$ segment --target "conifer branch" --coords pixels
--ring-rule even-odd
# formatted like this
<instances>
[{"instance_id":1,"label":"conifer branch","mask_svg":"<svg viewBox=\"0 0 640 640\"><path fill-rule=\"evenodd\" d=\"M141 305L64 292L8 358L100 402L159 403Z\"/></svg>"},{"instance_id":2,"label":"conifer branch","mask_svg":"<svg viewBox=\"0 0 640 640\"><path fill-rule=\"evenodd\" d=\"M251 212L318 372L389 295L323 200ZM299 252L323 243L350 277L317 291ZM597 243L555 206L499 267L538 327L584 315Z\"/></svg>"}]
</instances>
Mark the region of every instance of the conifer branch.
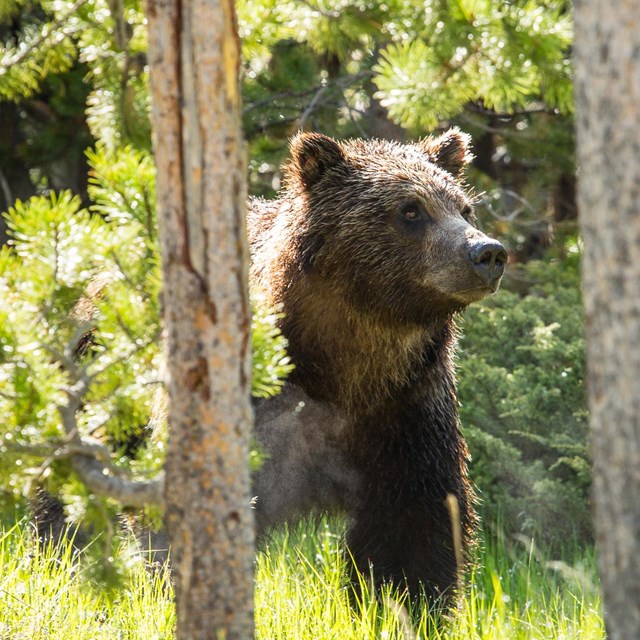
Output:
<instances>
[{"instance_id":1,"label":"conifer branch","mask_svg":"<svg viewBox=\"0 0 640 640\"><path fill-rule=\"evenodd\" d=\"M105 445L80 435L77 422L77 415L82 406L85 397L95 377L120 360L109 362L96 372L89 374L86 369L78 367L70 356L70 349L76 343L75 336L62 353L49 349L59 360L74 380L64 389L67 399L65 403L58 405L57 409L66 438L64 441L30 445L23 445L16 443L0 442L0 446L5 446L38 456L56 459L69 459L74 470L89 489L97 494L114 499L126 506L140 508L150 504L163 506L164 475L162 471L149 480L134 480L125 471L114 464L111 452Z\"/></svg>"},{"instance_id":2,"label":"conifer branch","mask_svg":"<svg viewBox=\"0 0 640 640\"><path fill-rule=\"evenodd\" d=\"M6 73L13 67L21 63L28 58L30 54L41 46L54 34L61 34L64 36L70 36L74 31L74 29L65 29L60 27L88 0L77 0L67 11L60 15L51 22L44 25L41 30L38 36L28 43L24 42L17 52L12 56L7 58L7 53L0 63L0 73Z\"/></svg>"}]
</instances>

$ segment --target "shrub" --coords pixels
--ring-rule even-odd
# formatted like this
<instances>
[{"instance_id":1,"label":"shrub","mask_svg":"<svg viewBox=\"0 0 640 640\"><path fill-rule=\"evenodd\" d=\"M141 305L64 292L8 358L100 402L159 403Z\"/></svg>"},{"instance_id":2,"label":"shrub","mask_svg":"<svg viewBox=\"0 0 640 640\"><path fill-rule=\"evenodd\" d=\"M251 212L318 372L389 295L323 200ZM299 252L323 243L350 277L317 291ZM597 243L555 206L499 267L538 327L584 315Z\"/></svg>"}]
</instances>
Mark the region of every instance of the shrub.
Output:
<instances>
[{"instance_id":1,"label":"shrub","mask_svg":"<svg viewBox=\"0 0 640 640\"><path fill-rule=\"evenodd\" d=\"M156 477L164 458L163 352L161 335L160 302L161 275L155 218L155 172L150 154L127 147L113 152L102 145L87 154L92 168L89 191L93 204L86 210L78 197L66 192L17 201L6 216L10 241L0 251L0 413L0 503L23 502L41 487L65 503L70 521L94 525L97 531L112 531L113 516L122 509L113 499L93 494L72 469L69 456L79 453L91 455L104 464L104 475L142 480ZM252 394L262 396L276 393L290 367L283 339L275 325L278 315L259 303L252 324L254 363ZM111 536L103 536L107 548L111 543Z\"/></svg>"},{"instance_id":2,"label":"shrub","mask_svg":"<svg viewBox=\"0 0 640 640\"><path fill-rule=\"evenodd\" d=\"M482 304L470 307L464 316L459 367L461 418L473 457L472 474L479 489L482 513L489 522L501 521L507 531L524 533L541 538L549 544L559 545L569 536L584 540L591 538L589 499L590 472L587 413L584 390L585 357L578 249L570 245L567 257L526 264L516 270L517 283L527 285L524 295L505 289Z\"/></svg>"}]
</instances>

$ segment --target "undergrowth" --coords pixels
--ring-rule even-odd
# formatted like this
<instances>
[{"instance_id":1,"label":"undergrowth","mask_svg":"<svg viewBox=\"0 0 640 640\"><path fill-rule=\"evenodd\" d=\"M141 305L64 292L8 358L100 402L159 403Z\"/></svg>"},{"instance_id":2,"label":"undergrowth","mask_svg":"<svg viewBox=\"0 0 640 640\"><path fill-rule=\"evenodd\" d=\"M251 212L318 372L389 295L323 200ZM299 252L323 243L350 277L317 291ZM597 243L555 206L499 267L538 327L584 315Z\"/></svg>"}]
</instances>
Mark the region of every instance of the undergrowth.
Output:
<instances>
[{"instance_id":1,"label":"undergrowth","mask_svg":"<svg viewBox=\"0 0 640 640\"><path fill-rule=\"evenodd\" d=\"M388 592L376 598L365 595L356 605L346 581L340 533L326 521L316 527L302 526L271 539L256 559L256 639L327 639L346 640L428 638L435 640L569 640L603 640L604 628L592 551L575 552L572 563L547 560L528 540L507 541L499 537L487 537L479 551L478 566L472 573L460 609L436 629L427 610L417 607L412 610L399 594ZM16 525L0 533L0 638L15 640L89 640L107 638L156 640L173 639L175 616L170 581L164 569L149 570L141 560L131 560L124 581L117 589L107 589L93 577L97 574L85 561L74 559L70 544L60 549L35 544L26 526Z\"/></svg>"}]
</instances>

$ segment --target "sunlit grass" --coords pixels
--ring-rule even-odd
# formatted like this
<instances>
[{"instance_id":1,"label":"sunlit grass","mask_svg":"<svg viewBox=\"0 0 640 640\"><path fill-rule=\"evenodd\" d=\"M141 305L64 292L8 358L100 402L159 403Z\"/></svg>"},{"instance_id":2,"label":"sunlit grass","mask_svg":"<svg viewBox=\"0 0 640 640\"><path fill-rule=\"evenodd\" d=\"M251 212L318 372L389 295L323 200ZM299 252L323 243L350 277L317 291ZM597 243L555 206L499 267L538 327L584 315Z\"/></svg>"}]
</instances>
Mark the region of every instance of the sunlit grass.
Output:
<instances>
[{"instance_id":1,"label":"sunlit grass","mask_svg":"<svg viewBox=\"0 0 640 640\"><path fill-rule=\"evenodd\" d=\"M56 549L49 545L37 545L25 528L17 525L0 535L0 638L15 640L93 640L100 639L159 640L173 638L174 612L167 574L163 570L151 575L141 562L133 563L127 573L127 578L118 590L108 589L91 578L95 568L74 559L71 544Z\"/></svg>"},{"instance_id":2,"label":"sunlit grass","mask_svg":"<svg viewBox=\"0 0 640 640\"><path fill-rule=\"evenodd\" d=\"M529 543L489 539L479 553L482 566L474 571L460 609L436 629L425 608L409 611L404 600L391 592L377 598L366 595L367 585L363 582L364 598L356 602L346 584L340 534L326 522L317 527L305 526L273 538L256 560L256 637L262 639L334 639L346 640L428 638L435 640L570 640L603 640L604 630L592 553L572 554L581 559L570 563L550 562ZM93 640L99 638L159 640L173 638L175 618L170 582L165 571L149 571L141 561L130 561L124 581L116 588L104 588L95 578L95 566L73 558L71 548L57 549L37 546L24 527L15 526L0 534L0 638L15 640Z\"/></svg>"},{"instance_id":3,"label":"sunlit grass","mask_svg":"<svg viewBox=\"0 0 640 640\"><path fill-rule=\"evenodd\" d=\"M325 523L316 529L302 528L273 542L257 560L256 617L259 638L387 639L426 638L441 640L569 640L602 640L604 632L593 554L589 551L573 564L549 561L528 541L518 541L508 544L503 540L488 539L479 551L479 566L471 575L466 594L456 612L437 626L425 607L414 610L397 594L387 593L377 598L366 594L355 608L344 578L345 572L340 537ZM578 550L573 550L573 557L579 557Z\"/></svg>"}]
</instances>

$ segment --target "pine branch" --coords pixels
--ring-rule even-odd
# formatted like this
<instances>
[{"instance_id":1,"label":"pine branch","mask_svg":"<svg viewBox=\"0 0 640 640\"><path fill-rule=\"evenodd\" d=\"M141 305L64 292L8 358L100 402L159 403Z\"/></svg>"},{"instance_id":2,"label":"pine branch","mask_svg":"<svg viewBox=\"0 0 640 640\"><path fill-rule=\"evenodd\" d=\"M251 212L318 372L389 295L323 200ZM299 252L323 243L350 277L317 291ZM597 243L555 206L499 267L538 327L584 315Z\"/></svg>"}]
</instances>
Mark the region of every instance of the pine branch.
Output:
<instances>
[{"instance_id":1,"label":"pine branch","mask_svg":"<svg viewBox=\"0 0 640 640\"><path fill-rule=\"evenodd\" d=\"M54 34L59 33L65 36L71 35L74 31L73 29L63 29L62 26L87 0L77 0L68 10L49 23L45 24L41 30L40 34L29 43L23 43L24 45L13 57L5 58L0 61L0 71L4 73L8 72L11 68L23 62L29 55L43 44Z\"/></svg>"},{"instance_id":2,"label":"pine branch","mask_svg":"<svg viewBox=\"0 0 640 640\"><path fill-rule=\"evenodd\" d=\"M125 471L114 464L109 449L100 443L80 436L77 421L77 415L95 377L117 362L130 356L130 353L107 364L91 374L85 369L78 367L69 356L76 341L74 337L62 353L56 352L56 356L75 381L64 389L68 400L57 407L66 439L61 443L47 443L39 445L21 445L10 443L5 444L15 449L20 447L27 452L37 456L69 459L74 470L89 489L97 494L112 498L127 506L139 508L149 504L164 506L164 475L162 471L149 480L136 480L129 478Z\"/></svg>"},{"instance_id":3,"label":"pine branch","mask_svg":"<svg viewBox=\"0 0 640 640\"><path fill-rule=\"evenodd\" d=\"M64 441L33 444L22 444L7 440L0 440L0 449L4 449L46 459L48 464L53 460L69 459L74 469L89 489L97 494L114 499L126 506L140 508L150 504L163 506L164 473L161 472L149 480L132 480L125 471L114 464L109 449L98 442L80 438L75 431L70 438Z\"/></svg>"},{"instance_id":4,"label":"pine branch","mask_svg":"<svg viewBox=\"0 0 640 640\"><path fill-rule=\"evenodd\" d=\"M88 442L79 437L76 416L84 396L88 390L90 377L85 375L67 395L69 399L66 404L58 407L64 430L68 437L68 443L56 452L58 456L69 458L74 470L89 489L97 494L114 499L126 506L141 508L150 504L164 506L164 473L161 472L150 480L134 480L126 476L125 472L114 465L111 459L111 454L105 446L94 442Z\"/></svg>"},{"instance_id":5,"label":"pine branch","mask_svg":"<svg viewBox=\"0 0 640 640\"><path fill-rule=\"evenodd\" d=\"M74 470L90 490L99 495L112 498L126 506L137 508L142 508L148 505L154 505L164 508L164 492L165 476L164 472L159 472L154 478L144 481L125 478L106 474L103 464L94 458L82 455L73 455L72 464Z\"/></svg>"},{"instance_id":6,"label":"pine branch","mask_svg":"<svg viewBox=\"0 0 640 640\"><path fill-rule=\"evenodd\" d=\"M302 4L306 6L314 12L328 19L335 20L339 19L341 14L339 10L328 11L323 9L319 6L307 0L299 0L300 4Z\"/></svg>"}]
</instances>

